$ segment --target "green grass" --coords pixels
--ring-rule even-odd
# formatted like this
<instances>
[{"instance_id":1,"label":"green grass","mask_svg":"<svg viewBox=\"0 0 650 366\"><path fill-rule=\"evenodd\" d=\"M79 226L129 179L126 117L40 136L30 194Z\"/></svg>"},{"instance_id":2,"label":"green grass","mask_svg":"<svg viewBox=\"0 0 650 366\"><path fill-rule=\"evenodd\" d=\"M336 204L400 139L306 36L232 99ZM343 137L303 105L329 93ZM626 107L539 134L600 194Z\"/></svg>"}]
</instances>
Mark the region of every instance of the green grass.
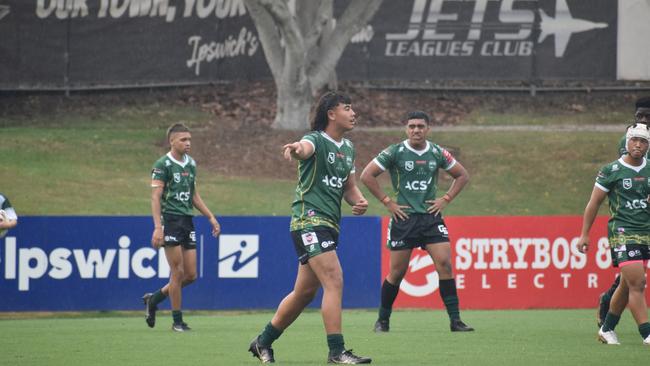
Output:
<instances>
[{"instance_id":1,"label":"green grass","mask_svg":"<svg viewBox=\"0 0 650 366\"><path fill-rule=\"evenodd\" d=\"M648 346L641 346L641 340L630 316L625 314L617 330L622 346L606 346L596 342L593 310L467 311L463 313L465 321L478 329L473 333L460 334L450 333L444 311L397 311L393 314L391 333L375 334L370 331L376 317L375 310L349 310L344 312L344 333L347 347L362 355L370 356L376 365L544 365L605 365L610 364L639 365L647 360ZM156 329L148 329L141 317L124 316L1 320L0 342L3 346L1 365L181 365L258 365L246 350L250 341L270 319L270 312L239 313L189 314L185 316L194 331L183 334L171 333L169 315L161 312ZM293 324L274 345L277 363L291 365L325 365L327 350L320 312L308 311Z\"/></svg>"},{"instance_id":2,"label":"green grass","mask_svg":"<svg viewBox=\"0 0 650 366\"><path fill-rule=\"evenodd\" d=\"M215 123L207 113L187 106L167 106L153 103L135 107L108 106L70 113L24 117L5 117L0 120L0 132L2 136L0 173L1 191L8 196L21 215L150 215L149 171L153 160L166 151L162 144L165 128L174 121L183 120L193 127L209 129ZM471 183L447 210L447 215L524 215L581 214L590 194L598 167L614 159L620 134L599 132L438 132L434 131L430 137L437 143L459 149L459 160L470 170ZM201 170L200 191L207 204L219 215L288 215L295 185L293 180L222 176L206 169ZM385 209L364 190L370 201L369 215L385 215ZM398 141L404 138L401 132L377 132L390 134ZM516 120L518 116L505 114L499 118ZM445 189L450 182L443 179L440 186ZM344 214L350 214L349 208L344 206Z\"/></svg>"},{"instance_id":3,"label":"green grass","mask_svg":"<svg viewBox=\"0 0 650 366\"><path fill-rule=\"evenodd\" d=\"M488 110L478 110L471 112L462 123L464 125L478 125L482 126L499 125L558 125L573 124L577 125L586 124L620 124L625 127L627 121L631 121L633 116L628 113L623 113L619 111L604 111L601 113L588 112L590 113L580 113L567 111L559 113L538 114L534 114L518 111L506 114L493 112Z\"/></svg>"}]
</instances>

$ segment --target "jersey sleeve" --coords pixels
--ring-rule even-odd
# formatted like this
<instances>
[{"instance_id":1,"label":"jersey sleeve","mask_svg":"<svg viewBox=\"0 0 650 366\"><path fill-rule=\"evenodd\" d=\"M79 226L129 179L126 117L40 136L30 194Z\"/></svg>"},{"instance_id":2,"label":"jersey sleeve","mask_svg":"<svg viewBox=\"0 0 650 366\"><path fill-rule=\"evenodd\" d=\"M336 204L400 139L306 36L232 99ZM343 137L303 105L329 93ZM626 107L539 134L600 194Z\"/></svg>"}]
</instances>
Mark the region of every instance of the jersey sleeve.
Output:
<instances>
[{"instance_id":1,"label":"jersey sleeve","mask_svg":"<svg viewBox=\"0 0 650 366\"><path fill-rule=\"evenodd\" d=\"M599 171L596 178L595 186L604 191L605 192L609 192L614 186L616 179L609 166L603 166Z\"/></svg>"},{"instance_id":2,"label":"jersey sleeve","mask_svg":"<svg viewBox=\"0 0 650 366\"><path fill-rule=\"evenodd\" d=\"M317 146L317 138L315 133L311 133L302 137L300 141L305 141L309 143L313 146L315 153Z\"/></svg>"},{"instance_id":3,"label":"jersey sleeve","mask_svg":"<svg viewBox=\"0 0 650 366\"><path fill-rule=\"evenodd\" d=\"M445 170L450 170L457 162L456 160L451 153L447 150L441 147L438 147L440 151L439 161L438 162L439 166Z\"/></svg>"},{"instance_id":4,"label":"jersey sleeve","mask_svg":"<svg viewBox=\"0 0 650 366\"><path fill-rule=\"evenodd\" d=\"M1 206L0 204L0 209L5 210L12 207L12 206L9 200L6 196L2 195L0 195L0 199L2 202Z\"/></svg>"},{"instance_id":5,"label":"jersey sleeve","mask_svg":"<svg viewBox=\"0 0 650 366\"><path fill-rule=\"evenodd\" d=\"M395 145L391 145L385 149L378 154L372 161L384 171L390 168L393 164L395 160Z\"/></svg>"},{"instance_id":6,"label":"jersey sleeve","mask_svg":"<svg viewBox=\"0 0 650 366\"><path fill-rule=\"evenodd\" d=\"M169 180L169 174L163 162L163 160L158 160L154 165L152 169L152 180L157 180L161 181L166 182Z\"/></svg>"},{"instance_id":7,"label":"jersey sleeve","mask_svg":"<svg viewBox=\"0 0 650 366\"><path fill-rule=\"evenodd\" d=\"M6 215L8 219L13 220L17 220L17 215L8 198L5 196L0 195L0 198L4 198L4 199L0 208L0 209L4 210Z\"/></svg>"}]
</instances>

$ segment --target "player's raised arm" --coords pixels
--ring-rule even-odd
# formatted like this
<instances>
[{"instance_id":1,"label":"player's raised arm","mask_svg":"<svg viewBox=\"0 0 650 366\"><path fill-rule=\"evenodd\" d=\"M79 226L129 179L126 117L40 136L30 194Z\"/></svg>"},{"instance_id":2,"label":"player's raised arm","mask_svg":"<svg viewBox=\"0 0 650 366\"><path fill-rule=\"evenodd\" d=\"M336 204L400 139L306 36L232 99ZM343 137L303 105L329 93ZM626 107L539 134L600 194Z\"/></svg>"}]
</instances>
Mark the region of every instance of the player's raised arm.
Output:
<instances>
[{"instance_id":1,"label":"player's raised arm","mask_svg":"<svg viewBox=\"0 0 650 366\"><path fill-rule=\"evenodd\" d=\"M303 160L307 159L312 156L315 150L313 143L307 140L301 140L283 146L283 152L284 158L290 161L292 158L298 160Z\"/></svg>"}]
</instances>

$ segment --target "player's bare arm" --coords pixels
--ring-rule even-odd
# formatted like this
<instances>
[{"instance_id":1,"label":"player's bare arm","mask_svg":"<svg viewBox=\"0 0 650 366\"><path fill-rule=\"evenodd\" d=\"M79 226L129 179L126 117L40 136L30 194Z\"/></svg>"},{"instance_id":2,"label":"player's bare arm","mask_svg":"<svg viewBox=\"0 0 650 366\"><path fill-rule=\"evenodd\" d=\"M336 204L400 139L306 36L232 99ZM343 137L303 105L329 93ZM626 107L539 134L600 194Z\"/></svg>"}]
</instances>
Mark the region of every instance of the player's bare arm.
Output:
<instances>
[{"instance_id":1,"label":"player's bare arm","mask_svg":"<svg viewBox=\"0 0 650 366\"><path fill-rule=\"evenodd\" d=\"M380 186L377 177L384 172L374 161L371 161L364 169L361 175L361 180L368 189L388 210L394 220L404 220L408 218L408 214L402 210L408 208L409 206L398 205L397 202L393 201L383 190Z\"/></svg>"},{"instance_id":2,"label":"player's bare arm","mask_svg":"<svg viewBox=\"0 0 650 366\"><path fill-rule=\"evenodd\" d=\"M153 219L154 223L154 230L152 236L151 243L154 248L160 248L163 244L163 234L161 218L161 201L163 192L165 185L165 181L156 180L152 180L151 186L152 188L151 206Z\"/></svg>"},{"instance_id":3,"label":"player's bare arm","mask_svg":"<svg viewBox=\"0 0 650 366\"><path fill-rule=\"evenodd\" d=\"M199 210L202 214L208 218L210 223L212 227L212 236L217 237L220 232L220 225L217 220L213 214L208 208L202 199L197 189L195 187L195 192L193 198L193 203L194 207Z\"/></svg>"},{"instance_id":4,"label":"player's bare arm","mask_svg":"<svg viewBox=\"0 0 650 366\"><path fill-rule=\"evenodd\" d=\"M578 250L582 253L586 252L588 250L589 242L589 233L598 212L600 206L608 194L598 187L594 186L590 199L584 211L582 228L580 237L576 244Z\"/></svg>"},{"instance_id":5,"label":"player's bare arm","mask_svg":"<svg viewBox=\"0 0 650 366\"><path fill-rule=\"evenodd\" d=\"M0 230L6 230L11 229L17 226L18 222L18 220L7 217L7 215L3 215L5 216L0 216Z\"/></svg>"},{"instance_id":6,"label":"player's bare arm","mask_svg":"<svg viewBox=\"0 0 650 366\"><path fill-rule=\"evenodd\" d=\"M283 154L285 159L290 161L293 159L299 160L303 160L307 159L313 155L314 151L314 146L310 143L304 140L300 141L297 141L283 146Z\"/></svg>"},{"instance_id":7,"label":"player's bare arm","mask_svg":"<svg viewBox=\"0 0 650 366\"><path fill-rule=\"evenodd\" d=\"M344 188L344 192L343 196L345 200L352 208L352 213L355 215L363 215L366 211L368 207L368 203L356 184L356 178L354 173L351 173L348 178L345 184Z\"/></svg>"},{"instance_id":8,"label":"player's bare arm","mask_svg":"<svg viewBox=\"0 0 650 366\"><path fill-rule=\"evenodd\" d=\"M435 215L442 211L463 189L469 181L469 175L465 168L457 161L456 164L446 172L454 179L448 191L441 197L434 200L429 200L425 202L432 205L428 208L428 212Z\"/></svg>"}]
</instances>

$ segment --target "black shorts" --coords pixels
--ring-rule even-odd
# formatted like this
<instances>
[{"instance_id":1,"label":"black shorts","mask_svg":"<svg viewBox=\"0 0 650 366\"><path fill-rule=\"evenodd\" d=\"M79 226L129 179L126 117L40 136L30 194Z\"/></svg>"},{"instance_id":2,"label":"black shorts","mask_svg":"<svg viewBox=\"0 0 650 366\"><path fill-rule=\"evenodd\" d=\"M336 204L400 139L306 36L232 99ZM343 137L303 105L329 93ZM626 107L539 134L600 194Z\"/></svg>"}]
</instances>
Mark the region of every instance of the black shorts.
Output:
<instances>
[{"instance_id":1,"label":"black shorts","mask_svg":"<svg viewBox=\"0 0 650 366\"><path fill-rule=\"evenodd\" d=\"M643 244L625 244L611 248L612 263L613 267L620 267L624 266L629 262L642 261L645 267L647 261L650 260L650 246Z\"/></svg>"},{"instance_id":2,"label":"black shorts","mask_svg":"<svg viewBox=\"0 0 650 366\"><path fill-rule=\"evenodd\" d=\"M391 219L389 225L388 237L386 245L389 250L404 250L419 247L423 249L428 244L432 244L444 242L449 242L449 240L447 228L440 214L435 215L427 214L410 214L407 219L398 221Z\"/></svg>"},{"instance_id":3,"label":"black shorts","mask_svg":"<svg viewBox=\"0 0 650 366\"><path fill-rule=\"evenodd\" d=\"M196 237L194 225L191 216L167 214L162 215L163 222L164 244L165 247L171 247L181 245L185 249L196 249Z\"/></svg>"},{"instance_id":4,"label":"black shorts","mask_svg":"<svg viewBox=\"0 0 650 366\"><path fill-rule=\"evenodd\" d=\"M291 235L293 240L295 249L301 264L306 264L310 258L325 252L335 250L338 244L338 232L332 228L323 226L319 226L313 228L291 231Z\"/></svg>"}]
</instances>

